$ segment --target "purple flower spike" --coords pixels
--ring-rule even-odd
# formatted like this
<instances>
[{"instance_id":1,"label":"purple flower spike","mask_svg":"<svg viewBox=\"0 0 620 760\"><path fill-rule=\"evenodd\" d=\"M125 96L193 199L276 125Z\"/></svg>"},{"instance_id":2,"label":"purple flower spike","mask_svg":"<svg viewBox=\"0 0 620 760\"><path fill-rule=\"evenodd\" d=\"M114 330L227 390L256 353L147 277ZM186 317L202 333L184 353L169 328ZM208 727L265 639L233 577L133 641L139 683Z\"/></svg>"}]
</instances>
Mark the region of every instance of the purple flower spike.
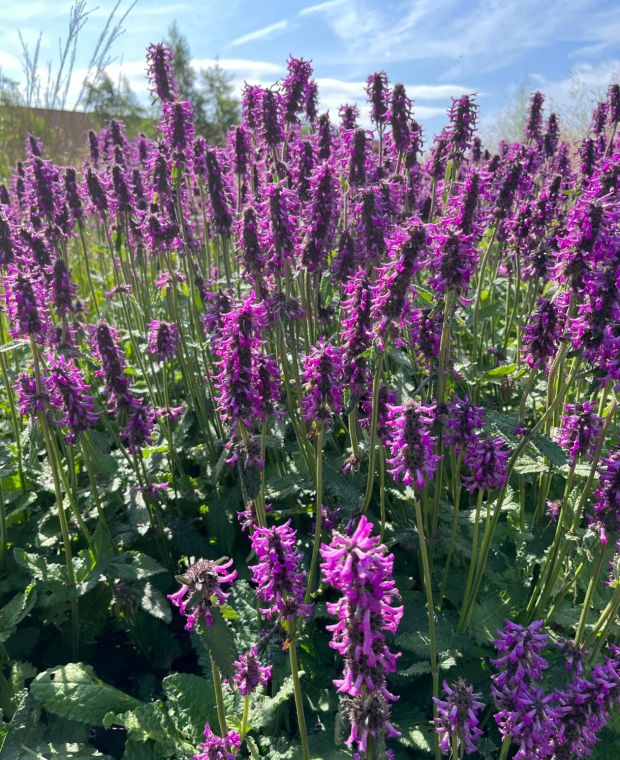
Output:
<instances>
[{"instance_id":1,"label":"purple flower spike","mask_svg":"<svg viewBox=\"0 0 620 760\"><path fill-rule=\"evenodd\" d=\"M445 680L443 686L444 699L433 698L437 707L437 716L435 720L436 732L440 738L439 745L444 754L450 754L452 746L453 737L457 737L458 757L476 752L478 740L483 736L483 732L478 726L478 714L485 706L479 693L474 693L472 685L467 685L464 680L460 679L450 686Z\"/></svg>"},{"instance_id":2,"label":"purple flower spike","mask_svg":"<svg viewBox=\"0 0 620 760\"><path fill-rule=\"evenodd\" d=\"M68 432L65 437L68 443L73 443L81 433L91 428L97 423L99 415L95 412L95 399L89 392L90 388L84 379L83 373L72 360L61 355L57 357L48 357L49 371L46 386L49 392L50 405L56 409L62 410L63 415L60 421L60 425L67 428Z\"/></svg>"},{"instance_id":3,"label":"purple flower spike","mask_svg":"<svg viewBox=\"0 0 620 760\"><path fill-rule=\"evenodd\" d=\"M329 428L333 422L333 417L341 412L343 403L342 382L343 369L342 362L342 353L322 338L318 345L314 347L304 363L303 379L306 384L305 393L301 400L301 411L302 417L306 422L322 424Z\"/></svg>"},{"instance_id":4,"label":"purple flower spike","mask_svg":"<svg viewBox=\"0 0 620 760\"><path fill-rule=\"evenodd\" d=\"M465 449L464 459L466 467L470 470L470 475L463 479L468 490L487 489L492 490L500 488L505 484L507 477L507 470L510 451L505 445L502 439L483 436L472 436L467 442Z\"/></svg>"},{"instance_id":5,"label":"purple flower spike","mask_svg":"<svg viewBox=\"0 0 620 760\"><path fill-rule=\"evenodd\" d=\"M592 508L593 514L588 516L589 525L598 532L602 542L607 544L610 532L612 535L620 533L620 449L614 449L602 462L603 469L601 469L598 486L595 493L596 500Z\"/></svg>"},{"instance_id":6,"label":"purple flower spike","mask_svg":"<svg viewBox=\"0 0 620 760\"><path fill-rule=\"evenodd\" d=\"M297 546L297 536L290 520L283 524L266 528L256 527L251 536L252 547L259 563L250 567L253 582L257 587L257 596L264 606L259 611L269 619L281 616L290 624L297 616L309 616L312 607L303 603L305 587L305 574L301 568L302 555Z\"/></svg>"},{"instance_id":7,"label":"purple flower spike","mask_svg":"<svg viewBox=\"0 0 620 760\"><path fill-rule=\"evenodd\" d=\"M602 419L592 411L596 406L595 402L587 401L582 403L566 404L564 408L564 413L556 438L559 444L569 452L570 464L574 465L578 458L584 457L591 462L596 448L600 431L602 427Z\"/></svg>"},{"instance_id":8,"label":"purple flower spike","mask_svg":"<svg viewBox=\"0 0 620 760\"><path fill-rule=\"evenodd\" d=\"M349 698L345 702L351 724L351 732L347 744L355 743L360 751L366 750L369 737L376 739L399 735L389 721L390 703L398 699L387 689L387 674L396 672L399 653L393 653L386 644L385 632L395 634L403 614L403 607L394 605L401 600L393 579L393 558L379 537L372 535L373 525L363 515L351 536L334 533L331 543L321 546L322 563L321 568L324 582L343 595L336 603L327 603L327 611L339 620L326 628L333 634L330 644L344 659L343 677L334 681L340 693Z\"/></svg>"},{"instance_id":9,"label":"purple flower spike","mask_svg":"<svg viewBox=\"0 0 620 760\"><path fill-rule=\"evenodd\" d=\"M156 320L152 320L149 326L147 341L147 352L156 357L159 362L164 362L177 354L179 345L179 337L177 325L170 323Z\"/></svg>"},{"instance_id":10,"label":"purple flower spike","mask_svg":"<svg viewBox=\"0 0 620 760\"><path fill-rule=\"evenodd\" d=\"M495 716L502 738L510 737L519 746L514 757L519 760L550 757L552 753L552 743L565 712L563 708L557 706L555 694L546 694L537 683L548 666L548 661L540 654L548 643L548 636L543 632L543 620L535 621L525 628L508 620L503 631L499 632L494 646L501 656L491 662L498 671L492 678L491 693L498 711Z\"/></svg>"},{"instance_id":11,"label":"purple flower spike","mask_svg":"<svg viewBox=\"0 0 620 760\"><path fill-rule=\"evenodd\" d=\"M205 742L201 743L199 748L203 751L198 754L194 755L194 760L235 760L241 747L241 736L236 732L231 730L226 737L221 737L212 732L209 723L206 723L204 730Z\"/></svg>"},{"instance_id":12,"label":"purple flower spike","mask_svg":"<svg viewBox=\"0 0 620 760\"><path fill-rule=\"evenodd\" d=\"M258 655L257 647L253 646L247 653L240 655L234 664L235 668L234 682L238 690L243 696L247 696L252 693L261 685L266 685L271 678L271 674L272 670L271 666L265 666L261 665Z\"/></svg>"},{"instance_id":13,"label":"purple flower spike","mask_svg":"<svg viewBox=\"0 0 620 760\"><path fill-rule=\"evenodd\" d=\"M173 74L173 54L170 48L161 43L150 45L147 49L148 77L151 87L151 92L156 95L162 103L174 101L178 95L178 86Z\"/></svg>"},{"instance_id":14,"label":"purple flower spike","mask_svg":"<svg viewBox=\"0 0 620 760\"><path fill-rule=\"evenodd\" d=\"M435 417L435 405L424 406L410 399L403 406L388 406L389 412L388 422L390 455L387 459L388 471L395 480L400 478L405 486L423 487L433 476L440 457L434 453L436 439L430 432Z\"/></svg>"},{"instance_id":15,"label":"purple flower spike","mask_svg":"<svg viewBox=\"0 0 620 760\"><path fill-rule=\"evenodd\" d=\"M189 631L193 630L197 624L203 624L208 627L213 625L212 607L224 605L230 595L222 590L222 584L232 584L237 576L237 572L230 569L233 563L232 559L216 562L211 560L201 559L189 567L179 579L182 585L179 591L168 596L174 606L180 610L180 614L187 619L185 629Z\"/></svg>"},{"instance_id":16,"label":"purple flower spike","mask_svg":"<svg viewBox=\"0 0 620 760\"><path fill-rule=\"evenodd\" d=\"M559 341L562 336L562 320L556 304L545 299L540 299L536 310L532 315L529 322L525 327L523 334L524 360L532 369L546 369L554 358L557 350Z\"/></svg>"}]
</instances>

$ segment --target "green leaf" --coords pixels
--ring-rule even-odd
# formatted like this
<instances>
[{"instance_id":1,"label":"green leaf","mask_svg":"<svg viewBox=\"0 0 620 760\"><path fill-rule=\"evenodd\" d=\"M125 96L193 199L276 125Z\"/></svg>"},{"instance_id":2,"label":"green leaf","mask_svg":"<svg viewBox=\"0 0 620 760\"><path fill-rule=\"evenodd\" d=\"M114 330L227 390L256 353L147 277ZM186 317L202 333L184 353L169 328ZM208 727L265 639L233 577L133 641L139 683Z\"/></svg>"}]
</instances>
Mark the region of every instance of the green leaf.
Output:
<instances>
[{"instance_id":1,"label":"green leaf","mask_svg":"<svg viewBox=\"0 0 620 760\"><path fill-rule=\"evenodd\" d=\"M1 759L14 760L26 760L26 755L23 750L23 745L36 743L41 734L42 725L40 719L42 710L31 694L24 690L15 696L15 701L17 708L8 727L8 732L0 752Z\"/></svg>"},{"instance_id":2,"label":"green leaf","mask_svg":"<svg viewBox=\"0 0 620 760\"><path fill-rule=\"evenodd\" d=\"M532 439L532 444L553 464L561 467L567 463L567 457L564 451L560 445L544 434L537 434Z\"/></svg>"},{"instance_id":3,"label":"green leaf","mask_svg":"<svg viewBox=\"0 0 620 760\"><path fill-rule=\"evenodd\" d=\"M24 752L23 759L38 760L113 760L110 755L104 755L93 747L89 747L81 743L69 742L48 742L39 744L35 747L28 748L36 754L34 755Z\"/></svg>"},{"instance_id":4,"label":"green leaf","mask_svg":"<svg viewBox=\"0 0 620 760\"><path fill-rule=\"evenodd\" d=\"M71 663L49 669L38 675L31 684L31 692L47 711L61 717L93 725L103 725L104 716L110 712L121 713L135 708L141 704L138 700L111 686L102 682L96 675L92 667L81 663Z\"/></svg>"},{"instance_id":5,"label":"green leaf","mask_svg":"<svg viewBox=\"0 0 620 760\"><path fill-rule=\"evenodd\" d=\"M130 581L138 581L160 573L165 572L165 568L160 565L156 560L147 555L137 551L128 551L120 554L111 562L110 569L106 573L113 574L115 578Z\"/></svg>"},{"instance_id":6,"label":"green leaf","mask_svg":"<svg viewBox=\"0 0 620 760\"><path fill-rule=\"evenodd\" d=\"M219 669L222 675L226 678L232 678L234 671L235 649L234 639L231 631L224 619L218 607L212 607L213 624L206 627L200 639L205 649L212 657Z\"/></svg>"},{"instance_id":7,"label":"green leaf","mask_svg":"<svg viewBox=\"0 0 620 760\"><path fill-rule=\"evenodd\" d=\"M32 581L25 590L12 598L0 611L0 643L4 643L15 631L18 624L29 614L36 601L35 581Z\"/></svg>"},{"instance_id":8,"label":"green leaf","mask_svg":"<svg viewBox=\"0 0 620 760\"><path fill-rule=\"evenodd\" d=\"M143 589L139 593L139 602L141 607L149 614L169 624L172 619L170 604L162 592L149 582L145 582Z\"/></svg>"},{"instance_id":9,"label":"green leaf","mask_svg":"<svg viewBox=\"0 0 620 760\"><path fill-rule=\"evenodd\" d=\"M112 712L106 713L103 724L106 728L112 725L120 725L125 727L133 739L141 742L154 741L165 758L174 752L183 741L177 734L176 728L163 702L159 701L139 705L136 709L120 714Z\"/></svg>"},{"instance_id":10,"label":"green leaf","mask_svg":"<svg viewBox=\"0 0 620 760\"><path fill-rule=\"evenodd\" d=\"M518 366L515 362L511 364L508 364L499 366L493 369L486 372L484 376L483 380L504 377L514 373Z\"/></svg>"},{"instance_id":11,"label":"green leaf","mask_svg":"<svg viewBox=\"0 0 620 760\"><path fill-rule=\"evenodd\" d=\"M192 735L192 740L196 745L202 737L205 722L216 719L215 694L213 684L204 678L191 674L176 673L165 678L162 685L172 711L173 719L178 729L185 733L188 728Z\"/></svg>"},{"instance_id":12,"label":"green leaf","mask_svg":"<svg viewBox=\"0 0 620 760\"><path fill-rule=\"evenodd\" d=\"M294 689L292 677L290 676L284 680L275 696L269 697L258 695L254 698L253 704L250 715L250 724L253 730L258 730L267 726L271 723L279 706L289 700L294 695Z\"/></svg>"}]
</instances>

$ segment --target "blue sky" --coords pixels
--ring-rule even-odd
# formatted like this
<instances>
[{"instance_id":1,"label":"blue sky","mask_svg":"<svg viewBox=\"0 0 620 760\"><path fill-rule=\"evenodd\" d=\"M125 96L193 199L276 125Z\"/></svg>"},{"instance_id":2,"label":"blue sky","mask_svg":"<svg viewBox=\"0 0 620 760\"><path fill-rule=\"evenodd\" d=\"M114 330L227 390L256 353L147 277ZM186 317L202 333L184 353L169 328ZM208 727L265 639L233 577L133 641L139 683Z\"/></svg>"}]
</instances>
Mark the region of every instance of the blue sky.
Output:
<instances>
[{"instance_id":1,"label":"blue sky","mask_svg":"<svg viewBox=\"0 0 620 760\"><path fill-rule=\"evenodd\" d=\"M620 74L620 2L616 0L326 0L321 2L282 0L139 0L125 23L125 32L115 45L117 61L111 72L115 76L120 65L135 90L145 95L144 52L148 42L161 40L173 18L187 38L197 67L210 64L216 58L235 78L237 88L246 80L269 85L282 75L287 53L312 59L321 92L321 104L335 116L339 102L363 101L363 83L370 72L383 68L393 82L402 81L414 100L414 112L432 133L440 128L451 96L477 91L482 112L489 120L511 101L520 83L543 90L560 110L571 105L577 91L587 94L605 87ZM54 59L59 37L64 35L71 3L60 0L0 0L0 67L6 76L21 80L19 30L31 45L42 30L41 60ZM94 0L87 5L94 9L81 35L76 64L77 71L84 66L114 1ZM129 6L128 0L122 0L121 9Z\"/></svg>"}]
</instances>

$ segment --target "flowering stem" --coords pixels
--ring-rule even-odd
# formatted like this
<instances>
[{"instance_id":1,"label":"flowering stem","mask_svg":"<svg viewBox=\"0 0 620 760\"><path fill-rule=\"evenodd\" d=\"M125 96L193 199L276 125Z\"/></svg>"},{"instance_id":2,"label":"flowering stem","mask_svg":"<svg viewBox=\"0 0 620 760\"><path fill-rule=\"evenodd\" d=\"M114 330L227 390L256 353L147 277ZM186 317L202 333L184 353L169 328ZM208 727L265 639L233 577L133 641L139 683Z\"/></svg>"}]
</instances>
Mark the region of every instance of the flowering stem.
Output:
<instances>
[{"instance_id":1,"label":"flowering stem","mask_svg":"<svg viewBox=\"0 0 620 760\"><path fill-rule=\"evenodd\" d=\"M515 449L508 463L506 475L506 480L499 493L491 521L484 533L478 564L478 568L471 596L467 602L466 609L462 611L463 631L468 629L477 595L481 585L493 535L500 518L502 509L508 486L510 475L521 453L544 424L560 405L568 388L572 385L580 364L579 358L573 364L569 375L552 404L543 414L527 435L523 437Z\"/></svg>"},{"instance_id":2,"label":"flowering stem","mask_svg":"<svg viewBox=\"0 0 620 760\"><path fill-rule=\"evenodd\" d=\"M461 618L459 622L459 630L462 632L464 628L465 619L464 619L467 608L466 603L470 596L475 572L478 553L478 543L480 520L482 504L484 493L484 489L480 488L478 491L476 506L474 526L472 542L472 551L468 576L463 599L463 604L461 612Z\"/></svg>"},{"instance_id":3,"label":"flowering stem","mask_svg":"<svg viewBox=\"0 0 620 760\"><path fill-rule=\"evenodd\" d=\"M250 700L251 696L249 693L244 696L244 703L242 719L240 733L240 737L242 741L245 737L248 731L248 720L249 716Z\"/></svg>"},{"instance_id":4,"label":"flowering stem","mask_svg":"<svg viewBox=\"0 0 620 760\"><path fill-rule=\"evenodd\" d=\"M499 760L504 760L507 758L508 754L512 741L512 737L513 736L509 735L504 738L499 756Z\"/></svg>"},{"instance_id":5,"label":"flowering stem","mask_svg":"<svg viewBox=\"0 0 620 760\"><path fill-rule=\"evenodd\" d=\"M214 688L216 700L217 711L221 734L223 738L228 735L228 729L224 706L222 684L220 671L211 653L209 653L210 661L212 672Z\"/></svg>"},{"instance_id":6,"label":"flowering stem","mask_svg":"<svg viewBox=\"0 0 620 760\"><path fill-rule=\"evenodd\" d=\"M616 586L612 598L601 614L591 633L582 648L585 652L592 646L600 630L603 629L595 645L590 652L588 663L590 665L595 661L601 648L604 644L611 626L615 624L617 614L620 607L620 586Z\"/></svg>"},{"instance_id":7,"label":"flowering stem","mask_svg":"<svg viewBox=\"0 0 620 760\"><path fill-rule=\"evenodd\" d=\"M596 448L593 455L589 474L581 494L579 502L575 510L571 526L563 530L563 519L572 483L571 472L568 478L553 544L548 555L548 560L539 582L541 589L537 597L535 591L527 610L532 614L542 610L552 592L561 569L567 548L566 541L566 535L575 532L581 520L582 513L584 508L597 472L597 468L608 429L613 418L616 406L614 402L605 420L598 439Z\"/></svg>"},{"instance_id":8,"label":"flowering stem","mask_svg":"<svg viewBox=\"0 0 620 760\"><path fill-rule=\"evenodd\" d=\"M362 505L361 512L365 514L371 501L375 472L375 460L376 438L378 419L379 394L380 390L383 364L385 352L382 352L376 361L373 379L373 388L371 418L370 434L368 454L368 469L366 490ZM385 349L387 351L387 343Z\"/></svg>"},{"instance_id":9,"label":"flowering stem","mask_svg":"<svg viewBox=\"0 0 620 760\"><path fill-rule=\"evenodd\" d=\"M423 578L428 614L431 670L433 681L433 697L439 698L439 676L437 662L437 650L435 626L435 616L433 600L431 571L426 544L423 519L420 501L416 497L414 504L424 578ZM437 739L435 737L435 759L439 760L441 754ZM437 705L433 700L433 709L434 717L437 718Z\"/></svg>"},{"instance_id":10,"label":"flowering stem","mask_svg":"<svg viewBox=\"0 0 620 760\"><path fill-rule=\"evenodd\" d=\"M385 462L386 458L385 447L382 443L380 446L380 459L379 463L380 483L380 518L381 526L380 530L381 540L383 541L385 530L386 517L385 488Z\"/></svg>"},{"instance_id":11,"label":"flowering stem","mask_svg":"<svg viewBox=\"0 0 620 760\"><path fill-rule=\"evenodd\" d=\"M302 693L299 674L296 645L295 639L291 639L288 647L291 671L291 675L293 680L295 703L298 725L302 747L302 754L303 760L309 760L310 756L305 718Z\"/></svg>"},{"instance_id":12,"label":"flowering stem","mask_svg":"<svg viewBox=\"0 0 620 760\"><path fill-rule=\"evenodd\" d=\"M6 518L4 495L1 483L0 481L0 568L4 568L8 545L7 533Z\"/></svg>"},{"instance_id":13,"label":"flowering stem","mask_svg":"<svg viewBox=\"0 0 620 760\"><path fill-rule=\"evenodd\" d=\"M589 610L593 594L599 578L605 555L605 545L599 541L599 550L596 557L594 568L591 575L584 600L578 625L574 640L575 645L578 646L584 631Z\"/></svg>"},{"instance_id":14,"label":"flowering stem","mask_svg":"<svg viewBox=\"0 0 620 760\"><path fill-rule=\"evenodd\" d=\"M317 568L322 529L322 515L323 481L322 474L323 452L324 426L323 423L318 423L318 431L316 439L316 490L315 513L315 533L312 552L310 568L308 575L308 581L304 603L307 605L314 591L314 579Z\"/></svg>"}]
</instances>

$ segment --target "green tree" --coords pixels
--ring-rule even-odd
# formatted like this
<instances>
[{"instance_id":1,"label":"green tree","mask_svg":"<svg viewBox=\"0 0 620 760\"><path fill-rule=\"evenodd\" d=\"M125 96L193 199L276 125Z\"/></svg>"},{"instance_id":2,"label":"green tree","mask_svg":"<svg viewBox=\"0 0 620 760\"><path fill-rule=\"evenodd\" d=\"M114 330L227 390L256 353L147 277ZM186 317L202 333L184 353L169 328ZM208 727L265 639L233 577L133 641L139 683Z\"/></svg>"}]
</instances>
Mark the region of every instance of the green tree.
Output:
<instances>
[{"instance_id":1,"label":"green tree","mask_svg":"<svg viewBox=\"0 0 620 760\"><path fill-rule=\"evenodd\" d=\"M86 111L91 111L103 120L120 119L125 123L130 136L142 131L152 132L154 128L154 120L148 116L147 110L140 102L130 85L126 77L121 78L116 85L107 73L103 73L95 82L86 82L85 87L84 107Z\"/></svg>"}]
</instances>

